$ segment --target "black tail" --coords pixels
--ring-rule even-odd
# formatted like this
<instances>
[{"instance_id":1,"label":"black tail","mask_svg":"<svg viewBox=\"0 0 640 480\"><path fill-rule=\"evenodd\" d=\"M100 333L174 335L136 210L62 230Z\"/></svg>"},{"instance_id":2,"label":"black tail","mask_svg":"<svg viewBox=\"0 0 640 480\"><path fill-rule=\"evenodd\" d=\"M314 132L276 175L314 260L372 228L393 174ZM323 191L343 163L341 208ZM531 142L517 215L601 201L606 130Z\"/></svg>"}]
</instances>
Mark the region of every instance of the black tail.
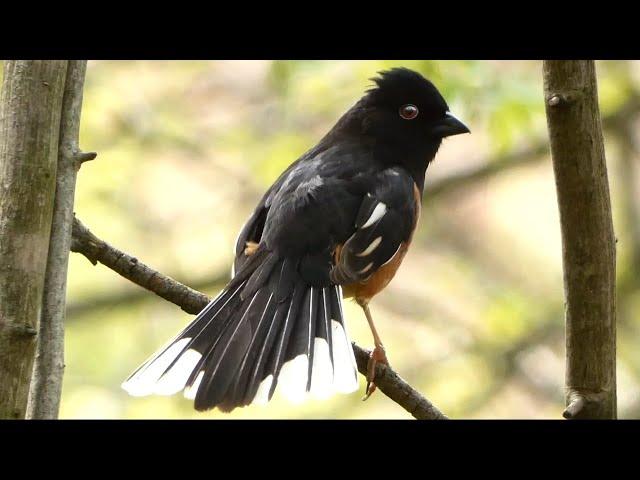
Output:
<instances>
[{"instance_id":1,"label":"black tail","mask_svg":"<svg viewBox=\"0 0 640 480\"><path fill-rule=\"evenodd\" d=\"M297 275L297 262L289 258L280 258L259 250L217 297L175 338L134 372L122 386L132 395L141 396L150 394L171 395L184 389L185 397L195 399L196 410L206 410L218 406L223 412L252 403L268 403L276 390L294 401L301 401L309 394L324 398L335 392L350 393L358 388L356 364L342 313L340 287L335 285L324 287L311 287Z\"/></svg>"}]
</instances>

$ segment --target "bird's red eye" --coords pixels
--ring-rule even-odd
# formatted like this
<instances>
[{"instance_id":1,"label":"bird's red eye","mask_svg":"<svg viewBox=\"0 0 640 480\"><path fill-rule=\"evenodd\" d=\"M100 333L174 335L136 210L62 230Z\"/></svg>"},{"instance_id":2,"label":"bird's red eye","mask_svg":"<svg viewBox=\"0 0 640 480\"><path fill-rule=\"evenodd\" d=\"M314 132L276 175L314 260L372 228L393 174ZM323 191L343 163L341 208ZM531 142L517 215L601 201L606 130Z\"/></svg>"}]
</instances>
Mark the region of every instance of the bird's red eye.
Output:
<instances>
[{"instance_id":1,"label":"bird's red eye","mask_svg":"<svg viewBox=\"0 0 640 480\"><path fill-rule=\"evenodd\" d=\"M419 111L417 107L415 105L411 104L406 104L400 108L399 113L402 118L406 120L410 120L415 119L418 115Z\"/></svg>"}]
</instances>

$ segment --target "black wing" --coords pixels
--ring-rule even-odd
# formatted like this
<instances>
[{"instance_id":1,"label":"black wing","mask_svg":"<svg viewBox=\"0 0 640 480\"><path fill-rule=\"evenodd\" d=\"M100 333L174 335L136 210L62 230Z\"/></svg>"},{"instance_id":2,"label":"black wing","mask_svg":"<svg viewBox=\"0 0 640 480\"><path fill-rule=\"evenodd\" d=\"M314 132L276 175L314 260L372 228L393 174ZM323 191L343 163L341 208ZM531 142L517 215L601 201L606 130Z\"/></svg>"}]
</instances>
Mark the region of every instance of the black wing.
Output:
<instances>
[{"instance_id":1,"label":"black wing","mask_svg":"<svg viewBox=\"0 0 640 480\"><path fill-rule=\"evenodd\" d=\"M263 235L268 217L270 237L281 237L269 241L270 249L288 249L287 236L291 236L291 222L305 220L297 226L304 230L310 215L298 215L308 208L319 206L314 213L332 211L342 201L342 207L339 211L347 217L352 214L359 197L357 185L348 185L359 173L367 165L366 154L359 145L343 144L324 149L316 147L305 154L289 166L266 192L241 230L235 243L235 253L234 272L239 271L246 262L247 257L244 253L247 242L260 243L263 239ZM306 249L306 237L299 237L293 250ZM332 192L338 194L341 198L332 199ZM321 193L318 189L319 183L324 183ZM308 202L314 198L320 202Z\"/></svg>"},{"instance_id":2,"label":"black wing","mask_svg":"<svg viewBox=\"0 0 640 480\"><path fill-rule=\"evenodd\" d=\"M246 241L261 242L264 247L282 257L293 258L298 262L300 275L312 285L324 287L334 284L345 284L364 279L393 257L402 243L410 238L416 214L413 178L401 167L386 168L376 163L372 155L360 146L351 149L343 145L331 148L313 157L302 159L287 170L269 190L241 233L236 246L236 269L245 259L243 253ZM340 265L334 267L333 251L339 244L342 248Z\"/></svg>"},{"instance_id":3,"label":"black wing","mask_svg":"<svg viewBox=\"0 0 640 480\"><path fill-rule=\"evenodd\" d=\"M355 222L353 233L341 247L338 262L331 272L331 279L334 283L344 285L366 280L396 254L402 245L410 239L416 220L418 206L415 200L414 185L413 179L400 168L391 168L379 173L371 191L366 194L359 209Z\"/></svg>"}]
</instances>

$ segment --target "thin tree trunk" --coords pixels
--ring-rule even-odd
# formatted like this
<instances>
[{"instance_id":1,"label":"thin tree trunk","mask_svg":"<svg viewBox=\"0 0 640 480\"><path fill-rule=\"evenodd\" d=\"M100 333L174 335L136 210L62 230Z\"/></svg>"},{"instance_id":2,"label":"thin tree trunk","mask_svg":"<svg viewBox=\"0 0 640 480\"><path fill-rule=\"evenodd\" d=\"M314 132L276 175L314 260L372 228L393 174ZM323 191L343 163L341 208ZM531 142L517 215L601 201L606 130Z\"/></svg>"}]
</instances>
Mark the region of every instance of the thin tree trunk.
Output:
<instances>
[{"instance_id":1,"label":"thin tree trunk","mask_svg":"<svg viewBox=\"0 0 640 480\"><path fill-rule=\"evenodd\" d=\"M615 313L615 247L605 155L598 102L595 66L594 61L545 61L543 66L545 102L561 222L566 310L566 418L616 419L616 336Z\"/></svg>"},{"instance_id":2,"label":"thin tree trunk","mask_svg":"<svg viewBox=\"0 0 640 480\"><path fill-rule=\"evenodd\" d=\"M54 419L58 417L64 368L64 324L68 261L72 231L75 188L78 169L83 161L95 158L95 153L82 154L78 147L78 141L84 82L87 61L69 61L67 69L61 117L55 199L43 298L43 305L38 334L37 352L34 366L28 405L27 417L35 419Z\"/></svg>"},{"instance_id":3,"label":"thin tree trunk","mask_svg":"<svg viewBox=\"0 0 640 480\"><path fill-rule=\"evenodd\" d=\"M0 418L24 418L36 344L36 335L42 304L42 298L54 200L61 106L67 65L67 61L6 61L0 103Z\"/></svg>"}]
</instances>

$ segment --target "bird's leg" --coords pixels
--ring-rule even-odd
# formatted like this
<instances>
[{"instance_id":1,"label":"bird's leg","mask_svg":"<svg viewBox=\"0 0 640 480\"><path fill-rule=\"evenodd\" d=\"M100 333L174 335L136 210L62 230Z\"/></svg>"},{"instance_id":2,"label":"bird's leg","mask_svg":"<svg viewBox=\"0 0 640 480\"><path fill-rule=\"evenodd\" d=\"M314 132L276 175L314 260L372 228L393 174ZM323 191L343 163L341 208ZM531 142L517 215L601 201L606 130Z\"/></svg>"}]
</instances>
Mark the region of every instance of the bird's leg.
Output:
<instances>
[{"instance_id":1,"label":"bird's leg","mask_svg":"<svg viewBox=\"0 0 640 480\"><path fill-rule=\"evenodd\" d=\"M374 339L374 348L370 355L367 367L367 382L366 393L363 399L364 400L368 399L372 393L376 390L376 386L374 382L376 370L376 365L378 362L389 366L384 347L375 327L375 325L368 306L368 302L364 300L357 300L358 303L364 311L366 317Z\"/></svg>"}]
</instances>

